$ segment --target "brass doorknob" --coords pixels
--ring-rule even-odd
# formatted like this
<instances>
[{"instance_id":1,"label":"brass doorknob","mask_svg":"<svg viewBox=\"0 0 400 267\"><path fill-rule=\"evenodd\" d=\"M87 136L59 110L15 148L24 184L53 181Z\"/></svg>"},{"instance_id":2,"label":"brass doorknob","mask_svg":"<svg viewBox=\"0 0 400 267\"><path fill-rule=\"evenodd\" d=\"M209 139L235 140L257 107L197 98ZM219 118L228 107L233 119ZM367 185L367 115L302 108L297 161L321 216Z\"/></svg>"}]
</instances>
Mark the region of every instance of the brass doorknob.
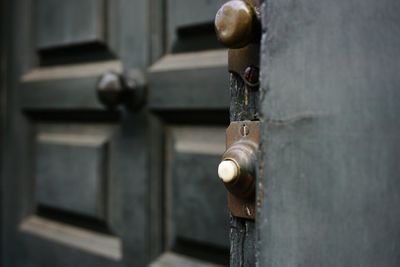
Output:
<instances>
[{"instance_id":1,"label":"brass doorknob","mask_svg":"<svg viewBox=\"0 0 400 267\"><path fill-rule=\"evenodd\" d=\"M113 109L122 104L126 106L131 109L135 109L139 108L143 105L145 98L145 81L143 76L140 72L136 71L132 71L123 75L117 73L112 71L108 71L103 73L98 81L96 89L99 101L107 107Z\"/></svg>"},{"instance_id":2,"label":"brass doorknob","mask_svg":"<svg viewBox=\"0 0 400 267\"><path fill-rule=\"evenodd\" d=\"M229 48L240 48L244 47L253 41L259 35L260 29L259 22L254 9L250 4L242 0L233 0L224 4L218 11L215 18L215 27L218 39L225 46Z\"/></svg>"},{"instance_id":3,"label":"brass doorknob","mask_svg":"<svg viewBox=\"0 0 400 267\"><path fill-rule=\"evenodd\" d=\"M255 219L255 207L257 163L257 157L260 140L260 121L232 121L226 131L226 150L222 156L222 159L218 167L218 176L228 191L228 207L233 216L249 219Z\"/></svg>"},{"instance_id":4,"label":"brass doorknob","mask_svg":"<svg viewBox=\"0 0 400 267\"><path fill-rule=\"evenodd\" d=\"M257 144L255 142L248 140L240 140L232 145L222 156L222 160L218 167L218 175L229 191L237 197L246 198L252 197L255 192L255 173Z\"/></svg>"}]
</instances>

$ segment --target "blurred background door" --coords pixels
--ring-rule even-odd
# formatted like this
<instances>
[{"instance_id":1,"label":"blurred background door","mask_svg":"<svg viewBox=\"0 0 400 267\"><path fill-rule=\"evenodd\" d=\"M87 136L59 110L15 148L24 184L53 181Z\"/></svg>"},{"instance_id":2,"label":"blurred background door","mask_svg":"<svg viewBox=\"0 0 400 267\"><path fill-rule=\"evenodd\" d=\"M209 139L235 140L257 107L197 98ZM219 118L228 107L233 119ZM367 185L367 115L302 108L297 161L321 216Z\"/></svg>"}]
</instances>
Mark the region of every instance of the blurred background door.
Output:
<instances>
[{"instance_id":1,"label":"blurred background door","mask_svg":"<svg viewBox=\"0 0 400 267\"><path fill-rule=\"evenodd\" d=\"M5 137L4 156L4 201L3 222L4 242L2 262L6 266L145 266L150 263L154 266L187 266L194 263L210 266L214 264L227 264L229 257L229 216L226 207L225 190L216 177L216 168L225 143L224 132L228 122L229 88L226 68L227 54L217 43L213 27L213 17L223 1L139 0L126 1L96 0L18 0L6 2L12 34L6 36L9 48L8 94L7 99L8 123ZM112 110L100 101L96 91L100 79L106 70L113 72L129 86L142 74L147 77L147 104L137 110L128 109L125 105L136 101L122 97Z\"/></svg>"},{"instance_id":2,"label":"blurred background door","mask_svg":"<svg viewBox=\"0 0 400 267\"><path fill-rule=\"evenodd\" d=\"M5 38L1 38L0 45L0 147L3 147L5 124L5 107L6 75L6 42ZM4 258L3 257L2 249L3 239L3 192L4 188L3 184L2 173L3 165L1 149L0 150L0 259ZM5 36L5 32L7 31L8 17L4 15L5 5L5 1L0 1L0 12L1 16L0 29L0 36ZM1 259L0 261L0 266L2 266Z\"/></svg>"},{"instance_id":3,"label":"blurred background door","mask_svg":"<svg viewBox=\"0 0 400 267\"><path fill-rule=\"evenodd\" d=\"M163 8L156 8L157 12L151 18L165 18L164 30L165 49L161 57L152 64L148 71L149 92L148 107L159 121L163 129L161 133L165 149L162 161L164 168L162 190L163 194L156 194L160 197L159 202L162 206L164 222L162 228L164 232L164 244L162 256L153 262L153 266L192 266L193 263L186 256L202 260L203 264L217 263L227 265L229 260L229 215L226 205L226 192L216 173L220 158L225 149L225 129L229 123L229 74L227 70L227 52L217 41L214 26L214 19L216 12L225 1L193 0L170 0L164 2ZM153 206L157 208L157 201Z\"/></svg>"}]
</instances>

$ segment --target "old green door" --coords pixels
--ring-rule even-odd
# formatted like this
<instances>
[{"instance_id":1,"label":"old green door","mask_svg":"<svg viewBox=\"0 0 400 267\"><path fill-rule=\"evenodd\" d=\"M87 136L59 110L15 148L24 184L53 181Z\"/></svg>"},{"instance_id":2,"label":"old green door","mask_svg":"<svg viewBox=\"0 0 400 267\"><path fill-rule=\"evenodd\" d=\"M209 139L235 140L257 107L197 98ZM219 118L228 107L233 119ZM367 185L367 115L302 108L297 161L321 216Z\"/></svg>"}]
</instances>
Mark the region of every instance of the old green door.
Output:
<instances>
[{"instance_id":1,"label":"old green door","mask_svg":"<svg viewBox=\"0 0 400 267\"><path fill-rule=\"evenodd\" d=\"M3 201L3 266L139 266L157 266L199 264L204 265L227 264L229 257L229 216L226 206L225 191L216 177L216 169L220 156L224 150L224 132L228 122L229 95L226 51L216 41L213 26L213 18L222 1L152 1L142 0L122 1L100 0L20 0L6 2L11 28L8 38L7 130L4 138ZM133 110L121 104L110 110L97 99L96 88L100 78L108 70L125 78L131 73L147 75L147 103L139 109Z\"/></svg>"},{"instance_id":2,"label":"old green door","mask_svg":"<svg viewBox=\"0 0 400 267\"><path fill-rule=\"evenodd\" d=\"M258 181L260 201L256 223L258 266L400 266L400 211L398 207L400 199L400 119L399 115L400 109L400 6L397 0L374 1L366 0L332 1L328 0L312 1L305 0L295 1L268 0L264 6L263 15L264 28L261 88L263 96L260 101L263 126L261 173Z\"/></svg>"},{"instance_id":3,"label":"old green door","mask_svg":"<svg viewBox=\"0 0 400 267\"><path fill-rule=\"evenodd\" d=\"M127 1L79 0L67 1L37 0L33 1L8 1L8 8L12 29L9 39L10 68L8 94L8 123L7 127L4 178L4 224L5 242L3 259L5 266L144 266L149 258L148 183L149 179L147 134L149 129L146 109L130 112L122 105L111 111L100 103L96 96L96 84L104 71L120 73L145 70L151 54L147 36L149 6L147 1Z\"/></svg>"},{"instance_id":4,"label":"old green door","mask_svg":"<svg viewBox=\"0 0 400 267\"><path fill-rule=\"evenodd\" d=\"M229 213L226 207L226 193L217 176L217 168L221 155L225 149L225 129L229 122L229 74L227 70L227 51L217 41L214 29L214 19L217 9L226 1L190 0L165 0L165 9L158 8L159 12L153 16L166 18L164 38L166 43L165 51L150 67L148 72L149 90L148 106L151 113L158 121L165 149L161 161L163 166L162 185L159 189L158 199L153 198L152 207L159 219L161 213L163 218L161 228L164 236L162 254L152 263L152 267L165 266L212 266L216 264L228 266L229 257ZM162 209L162 213L156 211Z\"/></svg>"}]
</instances>

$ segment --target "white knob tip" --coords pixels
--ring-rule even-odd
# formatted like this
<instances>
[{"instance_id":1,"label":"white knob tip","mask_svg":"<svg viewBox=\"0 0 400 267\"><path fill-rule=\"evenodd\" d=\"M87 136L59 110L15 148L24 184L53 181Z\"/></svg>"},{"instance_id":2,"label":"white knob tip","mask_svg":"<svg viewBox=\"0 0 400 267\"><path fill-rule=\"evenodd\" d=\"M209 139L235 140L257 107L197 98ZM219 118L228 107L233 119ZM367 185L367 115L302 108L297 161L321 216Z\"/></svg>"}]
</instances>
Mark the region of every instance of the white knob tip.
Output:
<instances>
[{"instance_id":1,"label":"white knob tip","mask_svg":"<svg viewBox=\"0 0 400 267\"><path fill-rule=\"evenodd\" d=\"M238 167L233 161L229 160L225 160L221 162L218 167L218 175L221 180L225 183L228 183L234 180L237 176L239 172Z\"/></svg>"}]
</instances>

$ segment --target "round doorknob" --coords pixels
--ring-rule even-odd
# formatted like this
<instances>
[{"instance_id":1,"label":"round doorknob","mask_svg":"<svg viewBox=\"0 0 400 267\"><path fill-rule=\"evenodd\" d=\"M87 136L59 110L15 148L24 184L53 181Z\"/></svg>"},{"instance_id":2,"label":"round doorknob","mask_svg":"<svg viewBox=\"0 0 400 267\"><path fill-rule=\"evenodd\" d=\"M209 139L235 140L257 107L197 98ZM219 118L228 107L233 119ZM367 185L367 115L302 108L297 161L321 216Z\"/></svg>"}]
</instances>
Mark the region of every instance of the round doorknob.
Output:
<instances>
[{"instance_id":1,"label":"round doorknob","mask_svg":"<svg viewBox=\"0 0 400 267\"><path fill-rule=\"evenodd\" d=\"M136 109L142 106L144 102L145 96L145 83L143 75L137 71L132 71L123 75L121 75L112 71L108 71L103 73L98 81L96 90L99 101L107 107L112 109L122 104L126 106L131 109Z\"/></svg>"},{"instance_id":2,"label":"round doorknob","mask_svg":"<svg viewBox=\"0 0 400 267\"><path fill-rule=\"evenodd\" d=\"M241 48L247 45L253 41L255 35L258 30L258 25L259 23L254 8L249 5L249 4L242 0L233 0L224 4L218 11L215 18L215 27L218 39L225 46L229 48Z\"/></svg>"},{"instance_id":3,"label":"round doorknob","mask_svg":"<svg viewBox=\"0 0 400 267\"><path fill-rule=\"evenodd\" d=\"M218 167L218 176L230 192L238 197L247 198L254 196L255 190L255 173L257 144L255 142L248 140L240 140L227 149L223 155L222 160Z\"/></svg>"},{"instance_id":4,"label":"round doorknob","mask_svg":"<svg viewBox=\"0 0 400 267\"><path fill-rule=\"evenodd\" d=\"M100 78L97 85L97 94L99 101L103 104L108 107L113 108L120 104L122 101L123 87L122 80L118 74L110 71L103 74Z\"/></svg>"}]
</instances>

